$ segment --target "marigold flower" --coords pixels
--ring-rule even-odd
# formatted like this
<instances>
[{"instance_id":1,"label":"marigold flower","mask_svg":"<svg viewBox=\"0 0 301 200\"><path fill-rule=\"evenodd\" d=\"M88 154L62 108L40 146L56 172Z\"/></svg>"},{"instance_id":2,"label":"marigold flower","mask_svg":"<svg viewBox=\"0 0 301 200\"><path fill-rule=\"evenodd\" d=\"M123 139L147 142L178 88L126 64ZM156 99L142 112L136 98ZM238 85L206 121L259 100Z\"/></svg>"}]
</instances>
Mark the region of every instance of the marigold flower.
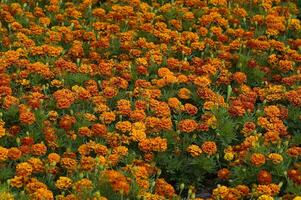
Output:
<instances>
[{"instance_id":1,"label":"marigold flower","mask_svg":"<svg viewBox=\"0 0 301 200\"><path fill-rule=\"evenodd\" d=\"M260 166L264 164L265 164L265 162L266 160L264 155L260 153L253 153L251 156L251 163L256 166Z\"/></svg>"},{"instance_id":2,"label":"marigold flower","mask_svg":"<svg viewBox=\"0 0 301 200\"><path fill-rule=\"evenodd\" d=\"M73 92L68 89L60 89L62 90L57 90L57 91L53 93L53 95L56 100L56 106L60 109L64 109L68 108L72 105L75 100Z\"/></svg>"},{"instance_id":3,"label":"marigold flower","mask_svg":"<svg viewBox=\"0 0 301 200\"><path fill-rule=\"evenodd\" d=\"M65 190L71 187L72 185L72 180L70 178L61 176L56 182L55 185L58 189L63 190Z\"/></svg>"},{"instance_id":4,"label":"marigold flower","mask_svg":"<svg viewBox=\"0 0 301 200\"><path fill-rule=\"evenodd\" d=\"M17 148L15 147L11 147L13 148L8 149L8 153L7 155L9 159L14 160L18 160L22 155L22 151L21 151ZM1 146L0 148L0 153L1 151Z\"/></svg>"},{"instance_id":5,"label":"marigold flower","mask_svg":"<svg viewBox=\"0 0 301 200\"><path fill-rule=\"evenodd\" d=\"M22 112L21 111L20 116L19 118L22 123L29 125L33 124L36 120L34 113L30 112Z\"/></svg>"},{"instance_id":6,"label":"marigold flower","mask_svg":"<svg viewBox=\"0 0 301 200\"><path fill-rule=\"evenodd\" d=\"M127 121L120 121L116 123L115 127L119 130L124 133L130 131L132 127L132 126L131 122Z\"/></svg>"},{"instance_id":7,"label":"marigold flower","mask_svg":"<svg viewBox=\"0 0 301 200\"><path fill-rule=\"evenodd\" d=\"M194 84L200 87L205 87L209 85L210 85L211 81L208 77L204 76L200 76L198 77L194 80Z\"/></svg>"},{"instance_id":8,"label":"marigold flower","mask_svg":"<svg viewBox=\"0 0 301 200\"><path fill-rule=\"evenodd\" d=\"M47 150L47 147L42 143L38 143L40 144L36 144L32 145L31 150L32 150L32 154L37 156L41 156L46 154Z\"/></svg>"},{"instance_id":9,"label":"marigold flower","mask_svg":"<svg viewBox=\"0 0 301 200\"><path fill-rule=\"evenodd\" d=\"M89 156L83 156L80 161L81 169L85 171L90 171L94 169L96 165L96 163L95 159Z\"/></svg>"},{"instance_id":10,"label":"marigold flower","mask_svg":"<svg viewBox=\"0 0 301 200\"><path fill-rule=\"evenodd\" d=\"M104 123L109 124L116 120L116 116L114 112L105 112L101 114L101 119L103 119Z\"/></svg>"},{"instance_id":11,"label":"marigold flower","mask_svg":"<svg viewBox=\"0 0 301 200\"><path fill-rule=\"evenodd\" d=\"M87 127L81 127L78 129L78 133L80 136L84 136L91 137L93 133L92 130L91 130Z\"/></svg>"},{"instance_id":12,"label":"marigold flower","mask_svg":"<svg viewBox=\"0 0 301 200\"><path fill-rule=\"evenodd\" d=\"M234 159L234 154L231 152L227 152L226 154L225 152L224 158L225 160L230 161Z\"/></svg>"},{"instance_id":13,"label":"marigold flower","mask_svg":"<svg viewBox=\"0 0 301 200\"><path fill-rule=\"evenodd\" d=\"M179 98L184 99L189 99L191 96L191 91L189 89L185 88L181 88L178 92L178 94Z\"/></svg>"},{"instance_id":14,"label":"marigold flower","mask_svg":"<svg viewBox=\"0 0 301 200\"><path fill-rule=\"evenodd\" d=\"M9 150L7 148L0 146L0 161L6 161L8 157Z\"/></svg>"},{"instance_id":15,"label":"marigold flower","mask_svg":"<svg viewBox=\"0 0 301 200\"><path fill-rule=\"evenodd\" d=\"M17 164L16 169L16 175L19 176L25 177L30 176L33 170L33 167L27 162L24 162Z\"/></svg>"},{"instance_id":16,"label":"marigold flower","mask_svg":"<svg viewBox=\"0 0 301 200\"><path fill-rule=\"evenodd\" d=\"M142 139L139 143L138 145L141 150L145 152L154 151L162 152L166 150L167 148L167 140L165 138L163 139L159 137L155 137L157 138Z\"/></svg>"},{"instance_id":17,"label":"marigold flower","mask_svg":"<svg viewBox=\"0 0 301 200\"><path fill-rule=\"evenodd\" d=\"M226 168L221 169L219 170L217 176L218 174L218 178L221 179L227 180L228 179L230 175L230 171Z\"/></svg>"},{"instance_id":18,"label":"marigold flower","mask_svg":"<svg viewBox=\"0 0 301 200\"><path fill-rule=\"evenodd\" d=\"M11 179L9 179L10 181L10 185L17 188L21 188L23 186L24 182L24 177L22 176L15 176Z\"/></svg>"},{"instance_id":19,"label":"marigold flower","mask_svg":"<svg viewBox=\"0 0 301 200\"><path fill-rule=\"evenodd\" d=\"M51 191L46 188L40 188L36 190L31 196L32 199L35 200L53 200L54 198L52 191Z\"/></svg>"},{"instance_id":20,"label":"marigold flower","mask_svg":"<svg viewBox=\"0 0 301 200\"><path fill-rule=\"evenodd\" d=\"M103 172L103 176L108 178L109 183L112 185L114 191L126 194L128 194L130 190L130 186L125 176L119 172L114 170L107 170Z\"/></svg>"},{"instance_id":21,"label":"marigold flower","mask_svg":"<svg viewBox=\"0 0 301 200\"><path fill-rule=\"evenodd\" d=\"M55 153L51 153L46 157L48 158L48 162L51 163L59 163L61 158L59 154Z\"/></svg>"},{"instance_id":22,"label":"marigold flower","mask_svg":"<svg viewBox=\"0 0 301 200\"><path fill-rule=\"evenodd\" d=\"M204 152L210 155L212 155L216 153L217 151L217 147L215 143L216 142L211 141L207 141L203 143L201 147Z\"/></svg>"},{"instance_id":23,"label":"marigold flower","mask_svg":"<svg viewBox=\"0 0 301 200\"><path fill-rule=\"evenodd\" d=\"M76 182L75 183L74 185L77 192L83 192L89 190L93 188L93 184L92 181L86 178L82 179Z\"/></svg>"},{"instance_id":24,"label":"marigold flower","mask_svg":"<svg viewBox=\"0 0 301 200\"><path fill-rule=\"evenodd\" d=\"M200 154L201 156L202 150L199 146L195 145L191 145L187 147L187 152L189 153L194 157L198 157Z\"/></svg>"},{"instance_id":25,"label":"marigold flower","mask_svg":"<svg viewBox=\"0 0 301 200\"><path fill-rule=\"evenodd\" d=\"M260 185L261 184L270 184L272 181L272 176L269 172L265 170L261 170L261 172L260 170L257 176L257 179Z\"/></svg>"},{"instance_id":26,"label":"marigold flower","mask_svg":"<svg viewBox=\"0 0 301 200\"><path fill-rule=\"evenodd\" d=\"M26 161L31 165L33 170L31 171L34 173L41 173L43 172L45 168L44 167L44 163L38 158L31 158Z\"/></svg>"},{"instance_id":27,"label":"marigold flower","mask_svg":"<svg viewBox=\"0 0 301 200\"><path fill-rule=\"evenodd\" d=\"M164 179L161 178L156 180L155 189L155 193L159 195L163 196L170 199L171 198L175 195L175 191L173 187L164 180Z\"/></svg>"},{"instance_id":28,"label":"marigold flower","mask_svg":"<svg viewBox=\"0 0 301 200\"><path fill-rule=\"evenodd\" d=\"M262 195L258 197L258 200L273 200L274 198L268 195Z\"/></svg>"},{"instance_id":29,"label":"marigold flower","mask_svg":"<svg viewBox=\"0 0 301 200\"><path fill-rule=\"evenodd\" d=\"M186 120L181 120L178 124L178 129L182 132L186 133L190 133L194 131L194 129L195 131L198 125L196 121L191 119L184 119Z\"/></svg>"},{"instance_id":30,"label":"marigold flower","mask_svg":"<svg viewBox=\"0 0 301 200\"><path fill-rule=\"evenodd\" d=\"M15 199L13 194L9 193L11 192L1 191L0 194L1 198L3 198L3 200L14 200Z\"/></svg>"},{"instance_id":31,"label":"marigold flower","mask_svg":"<svg viewBox=\"0 0 301 200\"><path fill-rule=\"evenodd\" d=\"M283 160L283 159L282 155L281 155L277 153L271 153L268 155L268 159L269 159L275 164L280 164Z\"/></svg>"},{"instance_id":32,"label":"marigold flower","mask_svg":"<svg viewBox=\"0 0 301 200\"><path fill-rule=\"evenodd\" d=\"M60 162L61 165L68 170L73 171L77 169L77 161L71 158L62 158Z\"/></svg>"}]
</instances>

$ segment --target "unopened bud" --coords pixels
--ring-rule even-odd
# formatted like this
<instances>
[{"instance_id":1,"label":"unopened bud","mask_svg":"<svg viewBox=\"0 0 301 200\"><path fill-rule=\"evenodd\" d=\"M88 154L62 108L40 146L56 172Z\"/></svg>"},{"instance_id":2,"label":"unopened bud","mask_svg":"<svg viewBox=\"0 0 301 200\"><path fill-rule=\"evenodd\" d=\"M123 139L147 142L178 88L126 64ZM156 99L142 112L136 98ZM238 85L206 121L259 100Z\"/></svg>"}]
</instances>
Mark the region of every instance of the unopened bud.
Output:
<instances>
[{"instance_id":1,"label":"unopened bud","mask_svg":"<svg viewBox=\"0 0 301 200\"><path fill-rule=\"evenodd\" d=\"M183 183L181 183L180 188L180 190L183 190L185 188L185 184Z\"/></svg>"}]
</instances>

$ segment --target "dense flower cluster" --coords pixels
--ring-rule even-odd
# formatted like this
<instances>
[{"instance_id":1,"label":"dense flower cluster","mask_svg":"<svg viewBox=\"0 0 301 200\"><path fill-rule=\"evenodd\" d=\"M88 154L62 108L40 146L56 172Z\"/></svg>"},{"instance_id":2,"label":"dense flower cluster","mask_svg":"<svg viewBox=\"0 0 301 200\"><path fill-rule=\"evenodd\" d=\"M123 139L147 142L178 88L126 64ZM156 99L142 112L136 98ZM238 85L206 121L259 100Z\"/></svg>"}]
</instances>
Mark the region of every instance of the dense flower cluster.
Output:
<instances>
[{"instance_id":1,"label":"dense flower cluster","mask_svg":"<svg viewBox=\"0 0 301 200\"><path fill-rule=\"evenodd\" d=\"M0 200L26 199L41 200L96 200L139 199L156 200L188 198L197 200L206 199L232 200L245 199L270 200L274 199L301 200L301 74L301 2L297 0L288 1L274 0L169 0L48 0L0 0Z\"/></svg>"}]
</instances>

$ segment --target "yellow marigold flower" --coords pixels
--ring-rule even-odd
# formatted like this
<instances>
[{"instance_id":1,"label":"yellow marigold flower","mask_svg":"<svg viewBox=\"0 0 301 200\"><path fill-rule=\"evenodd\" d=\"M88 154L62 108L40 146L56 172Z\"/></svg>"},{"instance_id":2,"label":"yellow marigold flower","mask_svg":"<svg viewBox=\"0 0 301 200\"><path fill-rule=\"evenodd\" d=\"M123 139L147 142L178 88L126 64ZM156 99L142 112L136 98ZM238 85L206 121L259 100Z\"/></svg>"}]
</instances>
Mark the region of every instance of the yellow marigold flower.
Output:
<instances>
[{"instance_id":1,"label":"yellow marigold flower","mask_svg":"<svg viewBox=\"0 0 301 200\"><path fill-rule=\"evenodd\" d=\"M3 161L5 161L7 159L8 155L8 149L1 146L0 147L0 162Z\"/></svg>"},{"instance_id":2,"label":"yellow marigold flower","mask_svg":"<svg viewBox=\"0 0 301 200\"><path fill-rule=\"evenodd\" d=\"M257 199L260 200L273 200L274 198L268 195L262 195Z\"/></svg>"},{"instance_id":3,"label":"yellow marigold flower","mask_svg":"<svg viewBox=\"0 0 301 200\"><path fill-rule=\"evenodd\" d=\"M228 188L225 186L218 186L218 187L214 189L212 193L214 197L223 199L227 196L229 192L229 188Z\"/></svg>"},{"instance_id":4,"label":"yellow marigold flower","mask_svg":"<svg viewBox=\"0 0 301 200\"><path fill-rule=\"evenodd\" d=\"M54 200L54 198L53 193L49 190L44 188L40 188L38 189L31 195L31 199L34 200Z\"/></svg>"},{"instance_id":5,"label":"yellow marigold flower","mask_svg":"<svg viewBox=\"0 0 301 200\"><path fill-rule=\"evenodd\" d=\"M301 200L301 196L298 196L294 197L294 199L292 200Z\"/></svg>"},{"instance_id":6,"label":"yellow marigold flower","mask_svg":"<svg viewBox=\"0 0 301 200\"><path fill-rule=\"evenodd\" d=\"M72 185L72 181L71 179L67 177L62 177L62 176L56 181L55 186L59 189L64 190L70 188Z\"/></svg>"},{"instance_id":7,"label":"yellow marigold flower","mask_svg":"<svg viewBox=\"0 0 301 200\"><path fill-rule=\"evenodd\" d=\"M201 155L202 151L202 150L199 146L195 145L191 145L187 148L187 152L191 154L193 157L197 157L197 156Z\"/></svg>"},{"instance_id":8,"label":"yellow marigold flower","mask_svg":"<svg viewBox=\"0 0 301 200\"><path fill-rule=\"evenodd\" d=\"M230 161L234 159L234 154L231 152L227 152L226 154L225 152L224 158L225 160Z\"/></svg>"},{"instance_id":9,"label":"yellow marigold flower","mask_svg":"<svg viewBox=\"0 0 301 200\"><path fill-rule=\"evenodd\" d=\"M6 132L6 131L4 127L4 122L0 121L0 138L4 136L5 136Z\"/></svg>"},{"instance_id":10,"label":"yellow marigold flower","mask_svg":"<svg viewBox=\"0 0 301 200\"><path fill-rule=\"evenodd\" d=\"M275 164L280 164L283 160L283 159L282 155L281 155L277 153L272 153L268 155L268 158Z\"/></svg>"},{"instance_id":11,"label":"yellow marigold flower","mask_svg":"<svg viewBox=\"0 0 301 200\"><path fill-rule=\"evenodd\" d=\"M10 179L9 178L10 184L12 187L21 188L23 186L23 182L24 180L23 179L25 178L18 176L14 176L14 178Z\"/></svg>"},{"instance_id":12,"label":"yellow marigold flower","mask_svg":"<svg viewBox=\"0 0 301 200\"><path fill-rule=\"evenodd\" d=\"M14 200L15 199L13 195L13 194L10 193L5 191L1 191L0 194L1 200Z\"/></svg>"}]
</instances>

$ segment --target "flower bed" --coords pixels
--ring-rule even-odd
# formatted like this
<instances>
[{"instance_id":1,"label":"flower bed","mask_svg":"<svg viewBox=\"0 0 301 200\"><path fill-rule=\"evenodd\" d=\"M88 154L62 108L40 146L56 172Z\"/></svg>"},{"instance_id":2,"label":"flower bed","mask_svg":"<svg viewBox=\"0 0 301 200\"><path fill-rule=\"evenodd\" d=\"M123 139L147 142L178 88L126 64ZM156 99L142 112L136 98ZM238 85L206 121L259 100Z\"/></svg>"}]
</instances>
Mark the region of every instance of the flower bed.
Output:
<instances>
[{"instance_id":1,"label":"flower bed","mask_svg":"<svg viewBox=\"0 0 301 200\"><path fill-rule=\"evenodd\" d=\"M0 200L24 200L28 199L45 200L96 200L145 199L150 200L177 199L217 199L221 200L256 199L265 200L276 199L301 200L301 73L301 1L265 0L261 1L213 0L107 0L60 0L1 0L0 7Z\"/></svg>"}]
</instances>

